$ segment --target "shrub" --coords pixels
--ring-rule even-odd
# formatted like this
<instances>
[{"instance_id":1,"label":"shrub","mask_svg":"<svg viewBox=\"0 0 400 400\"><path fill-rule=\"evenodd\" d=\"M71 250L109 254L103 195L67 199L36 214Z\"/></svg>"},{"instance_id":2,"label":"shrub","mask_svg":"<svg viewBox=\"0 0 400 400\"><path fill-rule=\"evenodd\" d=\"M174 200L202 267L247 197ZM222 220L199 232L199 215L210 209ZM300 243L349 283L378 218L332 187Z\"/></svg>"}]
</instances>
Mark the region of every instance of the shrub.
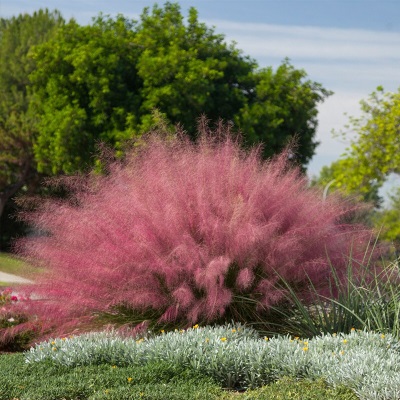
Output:
<instances>
[{"instance_id":1,"label":"shrub","mask_svg":"<svg viewBox=\"0 0 400 400\"><path fill-rule=\"evenodd\" d=\"M194 144L181 133L172 138L152 133L142 145L134 147L123 160L109 163L106 175L93 174L67 182L72 194L66 201L50 200L26 217L40 234L20 242L19 248L31 262L48 270L30 289L37 299L30 302L30 309L42 322L44 329L57 328L58 334L65 334L77 327L82 330L92 328L96 317L125 317L125 322L136 323L147 321L161 325L188 326L198 322L251 321L265 316L270 307L285 299L285 289L277 285L281 277L306 301L309 280L319 292L328 291L331 271L328 256L340 279L344 278L350 248L353 259L361 261L370 238L370 232L366 229L341 223L346 211L344 205L332 198L324 203L316 192L307 188L306 178L288 162L289 150L272 160L261 161L259 148L246 153L224 127L220 126L212 133L204 123L200 126L199 140Z\"/></svg>"},{"instance_id":2,"label":"shrub","mask_svg":"<svg viewBox=\"0 0 400 400\"><path fill-rule=\"evenodd\" d=\"M400 343L391 335L352 330L349 334L320 335L311 339L291 338L287 336L277 336L267 340L259 338L253 330L239 326L193 328L183 332L171 332L143 340L136 341L131 338L122 338L114 333L92 333L65 339L58 339L38 344L25 354L26 363L34 368L41 365L73 371L78 367L102 365L116 366L121 369L128 366L133 369L164 362L172 370L181 368L211 379L223 388L239 390L257 388L283 378L323 380L332 387L347 386L363 400L383 399L398 400L400 395Z\"/></svg>"}]
</instances>

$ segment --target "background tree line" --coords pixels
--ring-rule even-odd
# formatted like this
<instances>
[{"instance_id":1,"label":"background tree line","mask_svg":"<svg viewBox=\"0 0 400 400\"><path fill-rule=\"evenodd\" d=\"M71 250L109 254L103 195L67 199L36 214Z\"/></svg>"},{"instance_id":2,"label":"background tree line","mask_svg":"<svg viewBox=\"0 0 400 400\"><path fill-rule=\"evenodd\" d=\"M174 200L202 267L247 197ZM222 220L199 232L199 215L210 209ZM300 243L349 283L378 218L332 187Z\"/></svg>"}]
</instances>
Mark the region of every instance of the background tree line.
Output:
<instances>
[{"instance_id":1,"label":"background tree line","mask_svg":"<svg viewBox=\"0 0 400 400\"><path fill-rule=\"evenodd\" d=\"M259 68L255 61L245 55L233 44L226 43L224 37L199 21L196 9L191 8L185 21L178 4L168 2L162 7L156 5L151 9L145 9L137 22L120 15L114 18L100 14L90 25L81 26L73 20L66 22L58 11L39 10L32 15L21 15L0 21L0 186L1 248L7 250L10 238L21 228L11 217L15 211L15 198L22 193L39 193L46 190L40 183L44 177L82 172L99 162L96 151L97 143L103 142L111 146L117 157L123 154L125 143L140 136L161 119L170 126L180 123L191 137L195 139L197 119L204 114L214 123L221 118L243 132L245 144L264 143L263 154L268 157L280 151L295 134L298 141L298 161L304 169L316 148L317 105L331 93L320 84L309 80L305 71L297 69L286 60L277 68Z\"/></svg>"},{"instance_id":2,"label":"background tree line","mask_svg":"<svg viewBox=\"0 0 400 400\"><path fill-rule=\"evenodd\" d=\"M320 84L309 79L305 71L295 68L287 59L277 68L259 68L256 62L199 20L196 9L192 8L185 19L178 4L166 2L162 7L156 5L151 9L145 9L138 20L131 20L121 15L114 18L100 14L90 25L82 26L71 20L66 22L58 11L39 10L32 15L25 14L0 21L0 249L7 250L12 237L23 233L24 227L13 217L17 209L15 200L21 194L44 194L47 189L41 183L45 177L84 172L100 162L96 149L100 141L112 147L116 157L122 156L127 142L137 138L161 121L169 127L180 124L194 140L198 117L205 115L215 124L221 117L243 133L246 146L263 143L263 154L266 158L280 151L294 135L298 139L297 160L304 170L316 151L317 105L332 93ZM381 237L399 241L400 193L393 193L391 210L378 210L381 202L378 192L389 174L400 172L399 143L400 93L385 93L381 87L367 99L361 102L362 114L361 118L351 118L344 137L351 131L358 134L346 153L330 166L324 167L314 183L322 188L326 187L374 204L376 208L368 217L370 223L387 227Z\"/></svg>"},{"instance_id":3,"label":"background tree line","mask_svg":"<svg viewBox=\"0 0 400 400\"><path fill-rule=\"evenodd\" d=\"M382 87L378 87L367 99L360 102L361 110L360 117L350 117L348 125L339 134L350 143L345 153L336 161L329 166L323 167L319 176L314 183L322 187L329 185L329 190L337 191L345 196L350 196L357 200L371 203L374 207L367 217L367 222L381 231L379 238L394 242L397 248L400 244L400 188L393 188L389 196L389 204L382 209L383 200L379 192L383 185L391 174L400 174L400 89L396 92L385 92ZM349 140L350 133L354 138Z\"/></svg>"}]
</instances>

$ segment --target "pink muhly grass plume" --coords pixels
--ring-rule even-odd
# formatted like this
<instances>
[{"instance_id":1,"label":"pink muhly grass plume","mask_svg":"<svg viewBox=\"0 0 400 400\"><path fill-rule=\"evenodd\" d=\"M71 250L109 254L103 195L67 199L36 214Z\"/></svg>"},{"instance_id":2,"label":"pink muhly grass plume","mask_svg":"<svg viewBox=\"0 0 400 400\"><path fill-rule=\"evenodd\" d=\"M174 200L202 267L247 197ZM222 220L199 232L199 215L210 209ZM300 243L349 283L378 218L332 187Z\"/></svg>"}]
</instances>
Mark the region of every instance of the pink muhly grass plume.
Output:
<instances>
[{"instance_id":1,"label":"pink muhly grass plume","mask_svg":"<svg viewBox=\"0 0 400 400\"><path fill-rule=\"evenodd\" d=\"M194 324L200 321L210 322L231 317L237 296L245 296L258 302L258 310L267 309L283 300L284 292L276 285L281 277L301 292L311 280L316 289L323 291L327 289L331 272L328 256L339 277L344 276L350 252L355 260L362 260L372 233L364 227L340 224L346 212L344 205L333 197L324 203L319 193L307 188L306 178L288 163L287 151L267 162L261 160L259 149L244 151L237 140L220 127L213 133L203 124L200 129L198 142L193 143L179 132L174 138L151 134L147 138L145 144L128 152L124 160L111 163L106 175L93 174L84 179L74 181L71 197L65 201L51 200L26 217L43 235L22 240L18 245L21 252L37 265L45 267L47 271L30 290L37 300L29 302L30 312L37 316L45 329L56 329L61 335L90 325L98 314L111 313L120 305L141 314L151 311L159 323Z\"/></svg>"}]
</instances>

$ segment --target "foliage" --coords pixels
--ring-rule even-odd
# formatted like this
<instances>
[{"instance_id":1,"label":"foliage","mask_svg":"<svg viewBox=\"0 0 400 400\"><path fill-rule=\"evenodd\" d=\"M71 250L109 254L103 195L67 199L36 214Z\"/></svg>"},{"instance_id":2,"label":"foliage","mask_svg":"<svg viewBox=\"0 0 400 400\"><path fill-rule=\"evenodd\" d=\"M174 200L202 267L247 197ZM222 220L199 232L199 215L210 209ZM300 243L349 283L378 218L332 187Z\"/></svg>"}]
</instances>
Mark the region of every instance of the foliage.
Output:
<instances>
[{"instance_id":1,"label":"foliage","mask_svg":"<svg viewBox=\"0 0 400 400\"><path fill-rule=\"evenodd\" d=\"M68 181L74 188L72 197L65 202L40 200L40 209L26 216L42 234L22 241L20 247L32 260L32 264L47 268L48 272L27 289L40 299L29 303L31 313L38 316L44 327L57 327L60 333L95 323L94 316L117 316L125 310L132 310L134 315L129 322L186 326L202 321L239 321L253 322L266 314L271 306L285 300L285 289L277 287L279 276L287 281L306 302L309 278L319 292L329 291L330 268L328 255L341 282L345 278L347 259L351 249L354 260L362 261L370 239L370 231L362 227L347 225L339 221L347 214L344 205L334 200L322 202L318 194L307 189L306 178L290 166L286 152L274 160L263 163L256 149L246 153L221 125L213 132L204 124L200 127L200 140L195 144L182 134L172 138L154 134L149 136L146 144L128 154L125 161L110 163L108 175L91 174L86 179ZM253 299L253 306L248 309L242 307L242 298Z\"/></svg>"},{"instance_id":2,"label":"foliage","mask_svg":"<svg viewBox=\"0 0 400 400\"><path fill-rule=\"evenodd\" d=\"M121 16L113 20L100 17L90 26L80 26L73 20L61 28L55 36L42 46L37 48L33 54L37 67L31 76L36 97L36 111L41 116L38 128L39 132L34 144L34 151L39 170L50 174L71 173L93 163L96 142L101 140L110 143L121 151L121 142L131 137L129 120L134 120L139 113L140 103L139 91L141 86L136 64L138 56L137 46L133 42L133 23Z\"/></svg>"},{"instance_id":3,"label":"foliage","mask_svg":"<svg viewBox=\"0 0 400 400\"><path fill-rule=\"evenodd\" d=\"M221 390L213 381L192 371L164 362L149 363L143 366L113 368L111 365L83 366L72 369L40 363L30 364L25 364L23 354L0 356L0 368L2 372L0 379L0 398L9 400L14 398L25 399L29 398L40 399L48 399L75 398L95 400L106 399L120 400L137 399L157 400L161 399L180 400L208 400L215 399L226 400L235 399L252 400L269 398L277 400L290 399L314 400L322 398L329 400L352 400L357 398L352 391L343 387L335 388L329 387L321 380L299 380L284 378L272 384L259 389L239 393ZM128 383L128 377L133 379Z\"/></svg>"},{"instance_id":4,"label":"foliage","mask_svg":"<svg viewBox=\"0 0 400 400\"><path fill-rule=\"evenodd\" d=\"M254 330L241 335L239 329L245 330L248 328L227 326L224 333L222 327L191 328L184 332L169 332L149 339L137 340L130 338L120 338L109 332L108 346L104 346L105 333L91 334L89 341L87 335L40 343L24 355L29 364L59 365L65 369L65 362L74 359L74 364L85 365L94 362L86 356L92 352L100 363L112 361L109 366L113 365L115 354L120 354L119 350L123 342L128 351L129 365L136 366L166 361L170 368L180 366L203 376L209 376L222 387L238 389L261 387L267 383L286 377L301 379L324 379L331 386L345 386L353 390L360 399L397 399L399 395L400 381L400 363L399 342L393 336L354 330L347 334L323 335L310 339L291 338L287 336L277 336L267 340L254 336Z\"/></svg>"},{"instance_id":5,"label":"foliage","mask_svg":"<svg viewBox=\"0 0 400 400\"><path fill-rule=\"evenodd\" d=\"M170 125L181 124L193 139L196 135L196 121L203 113L215 123L219 118L233 122L245 133L248 143L266 143L264 153L266 157L281 151L292 136L298 136L300 162L304 167L314 154L317 106L330 93L319 84L306 79L306 72L296 69L286 60L275 72L270 68L258 71L256 63L231 44L226 44L224 37L198 20L197 10L190 8L186 23L178 4L166 2L164 7L154 6L151 12L147 7L138 21L132 21L120 15L115 19L101 15L89 26L79 26L73 21L67 24L49 41L37 49L34 55L37 66L31 77L37 97L37 111L40 116L39 135L33 146L39 170L51 174L76 172L93 163L96 142L100 140L109 143L117 149L117 155L121 153L124 141L148 131L154 123L153 110L157 109Z\"/></svg>"},{"instance_id":6,"label":"foliage","mask_svg":"<svg viewBox=\"0 0 400 400\"><path fill-rule=\"evenodd\" d=\"M57 11L40 10L32 15L24 14L8 19L0 19L0 51L1 55L0 66L0 198L0 217L6 204L6 202L26 184L25 190L33 190L38 184L38 176L32 147L36 133L36 127L37 115L30 110L30 104L32 100L32 94L29 83L29 75L35 68L35 62L31 59L30 55L34 46L44 42L54 35L59 26L64 22L60 15ZM0 227L0 240L4 234L3 229Z\"/></svg>"},{"instance_id":7,"label":"foliage","mask_svg":"<svg viewBox=\"0 0 400 400\"><path fill-rule=\"evenodd\" d=\"M380 208L383 201L379 194L379 190L382 184L382 183L375 180L368 182L368 187L362 186L361 184L350 189L347 185L347 179L351 179L351 177L347 178L344 174L345 170L352 171L352 160L349 158L345 158L334 161L330 166L323 166L318 177L314 177L311 182L312 186L318 187L326 191L325 196L329 195L334 192L344 198L348 198L355 202L363 202L371 204L374 208ZM366 218L371 219L371 212Z\"/></svg>"},{"instance_id":8,"label":"foliage","mask_svg":"<svg viewBox=\"0 0 400 400\"><path fill-rule=\"evenodd\" d=\"M331 296L320 296L310 282L310 292L314 293L314 298L311 304L305 304L287 284L283 281L284 286L288 288L288 307L273 307L273 318L268 327L271 332L284 332L300 336L317 336L320 332L329 333L349 331L351 327L384 333L389 333L400 339L400 303L399 280L400 274L398 261L382 267L378 270L371 267L367 259L361 269L357 268L358 274L354 275L354 264L350 259L347 274L347 285L343 286L339 279L332 279ZM334 276L334 266L332 266Z\"/></svg>"},{"instance_id":9,"label":"foliage","mask_svg":"<svg viewBox=\"0 0 400 400\"><path fill-rule=\"evenodd\" d=\"M366 200L376 198L377 191L390 173L400 173L399 143L397 139L399 135L400 97L400 91L392 93L385 93L382 87L378 87L376 92L372 93L368 99L360 102L362 113L360 117L350 117L347 131L341 133L346 137L355 132L357 136L351 142L349 147L343 157L324 170L322 174L321 185L326 185L330 179L336 179L331 188L337 188L347 193L360 193Z\"/></svg>"},{"instance_id":10,"label":"foliage","mask_svg":"<svg viewBox=\"0 0 400 400\"><path fill-rule=\"evenodd\" d=\"M29 323L29 316L21 312L4 311L0 311L0 351L11 352L18 352L26 350L30 347L30 343L37 337L37 331L34 323Z\"/></svg>"},{"instance_id":11,"label":"foliage","mask_svg":"<svg viewBox=\"0 0 400 400\"><path fill-rule=\"evenodd\" d=\"M101 159L95 150L100 141L113 147L114 156L119 157L124 153L126 142L141 135L161 120L165 120L170 128L180 123L193 139L196 135L196 120L204 113L214 122L221 118L235 123L237 129L246 132L246 143L269 143L264 149L264 157L278 153L295 134L298 138L298 160L304 168L314 153L317 107L330 93L319 84L308 79L305 71L296 69L286 59L275 72L270 68L258 70L255 61L246 56L232 44L227 44L224 37L198 20L197 10L191 8L185 21L178 4L166 2L163 8L155 5L152 10L145 9L137 22L120 15L114 18L100 14L89 26L79 26L73 19L65 24L59 13L40 10L32 16L25 15L2 21L0 76L1 97L0 102L0 215L7 202L7 207L1 220L0 238L3 250L10 251L12 238L25 234L26 227L8 217L18 210L12 197L19 192L37 193L40 189L40 179L47 175L68 174L85 171L95 165L101 171Z\"/></svg>"},{"instance_id":12,"label":"foliage","mask_svg":"<svg viewBox=\"0 0 400 400\"><path fill-rule=\"evenodd\" d=\"M50 399L112 399L116 400L125 399L146 399L150 400L167 399L175 400L204 399L216 399L224 392L210 379L176 365L170 365L166 362L162 361L139 366L121 367L115 368L110 365L87 366L77 367L73 369L54 366L48 364L38 365L25 364L21 353L13 356L0 356L0 364L2 372L0 379L0 398L10 400L14 398L25 399L45 400Z\"/></svg>"},{"instance_id":13,"label":"foliage","mask_svg":"<svg viewBox=\"0 0 400 400\"><path fill-rule=\"evenodd\" d=\"M250 144L266 143L262 154L266 158L278 153L288 144L288 137L296 138L296 151L293 155L302 166L306 165L313 156L318 143L313 140L317 127L317 110L316 105L333 93L326 90L319 84L306 79L307 75L305 71L295 69L287 59L274 71L271 67L263 69L254 74L255 85L254 92L254 98L244 104L239 114L234 118L235 122L245 134L246 141Z\"/></svg>"},{"instance_id":14,"label":"foliage","mask_svg":"<svg viewBox=\"0 0 400 400\"><path fill-rule=\"evenodd\" d=\"M336 387L329 387L324 380L308 380L306 379L298 380L291 378L283 378L272 384L265 386L260 389L248 391L239 396L236 394L228 394L225 399L256 400L319 400L323 399L328 400L357 400L358 398L351 389L342 386Z\"/></svg>"},{"instance_id":15,"label":"foliage","mask_svg":"<svg viewBox=\"0 0 400 400\"><path fill-rule=\"evenodd\" d=\"M373 216L373 221L376 226L381 228L381 232L380 237L385 240L395 243L398 251L398 246L400 243L400 188L396 188L389 195L389 205L383 209L376 212Z\"/></svg>"}]
</instances>

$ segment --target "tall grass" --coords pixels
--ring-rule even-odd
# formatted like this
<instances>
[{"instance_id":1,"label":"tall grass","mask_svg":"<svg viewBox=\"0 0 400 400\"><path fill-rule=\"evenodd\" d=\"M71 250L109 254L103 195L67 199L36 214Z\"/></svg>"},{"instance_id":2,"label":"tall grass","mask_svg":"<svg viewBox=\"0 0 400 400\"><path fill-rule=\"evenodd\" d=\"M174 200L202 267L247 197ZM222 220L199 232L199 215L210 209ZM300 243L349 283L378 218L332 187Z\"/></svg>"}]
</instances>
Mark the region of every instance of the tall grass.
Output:
<instances>
[{"instance_id":1,"label":"tall grass","mask_svg":"<svg viewBox=\"0 0 400 400\"><path fill-rule=\"evenodd\" d=\"M400 270L399 261L382 261L380 268L370 264L370 260L366 257L363 264L350 257L348 261L346 285L338 278L335 267L331 263L332 277L330 284L330 296L321 295L309 279L309 291L312 295L311 303L305 303L292 288L289 282L282 278L280 282L286 290L286 301L282 304L271 308L270 319L266 321L259 321L257 325L259 330L263 330L267 334L278 332L283 332L302 337L312 337L320 334L346 332L356 329L379 332L385 334L390 334L400 339Z\"/></svg>"}]
</instances>

